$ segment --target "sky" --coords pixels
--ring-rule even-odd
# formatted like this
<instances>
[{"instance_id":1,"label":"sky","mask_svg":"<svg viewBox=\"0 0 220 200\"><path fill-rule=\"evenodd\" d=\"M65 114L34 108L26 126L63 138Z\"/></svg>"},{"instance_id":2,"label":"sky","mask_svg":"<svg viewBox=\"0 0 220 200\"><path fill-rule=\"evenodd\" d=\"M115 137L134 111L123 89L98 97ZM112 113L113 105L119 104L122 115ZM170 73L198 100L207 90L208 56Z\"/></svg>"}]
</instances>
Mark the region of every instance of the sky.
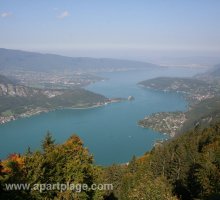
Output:
<instances>
[{"instance_id":1,"label":"sky","mask_svg":"<svg viewBox=\"0 0 220 200\"><path fill-rule=\"evenodd\" d=\"M220 56L220 0L0 0L0 48L19 49L44 52L52 52L74 56L111 57L117 57L143 59L152 55L181 55L188 56L192 55L199 56Z\"/></svg>"}]
</instances>

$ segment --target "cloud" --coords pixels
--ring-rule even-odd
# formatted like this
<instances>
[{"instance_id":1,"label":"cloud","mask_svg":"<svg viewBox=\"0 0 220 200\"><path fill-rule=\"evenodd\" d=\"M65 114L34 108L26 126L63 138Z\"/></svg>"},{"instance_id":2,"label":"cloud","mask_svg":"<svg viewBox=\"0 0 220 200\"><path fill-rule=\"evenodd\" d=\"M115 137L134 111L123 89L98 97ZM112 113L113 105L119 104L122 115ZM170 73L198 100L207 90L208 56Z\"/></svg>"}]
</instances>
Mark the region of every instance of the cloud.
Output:
<instances>
[{"instance_id":1,"label":"cloud","mask_svg":"<svg viewBox=\"0 0 220 200\"><path fill-rule=\"evenodd\" d=\"M0 14L1 17L4 18L10 17L12 14L11 12L4 12Z\"/></svg>"},{"instance_id":2,"label":"cloud","mask_svg":"<svg viewBox=\"0 0 220 200\"><path fill-rule=\"evenodd\" d=\"M64 11L57 16L58 19L63 19L71 15L70 14L69 12L65 10L66 11Z\"/></svg>"}]
</instances>

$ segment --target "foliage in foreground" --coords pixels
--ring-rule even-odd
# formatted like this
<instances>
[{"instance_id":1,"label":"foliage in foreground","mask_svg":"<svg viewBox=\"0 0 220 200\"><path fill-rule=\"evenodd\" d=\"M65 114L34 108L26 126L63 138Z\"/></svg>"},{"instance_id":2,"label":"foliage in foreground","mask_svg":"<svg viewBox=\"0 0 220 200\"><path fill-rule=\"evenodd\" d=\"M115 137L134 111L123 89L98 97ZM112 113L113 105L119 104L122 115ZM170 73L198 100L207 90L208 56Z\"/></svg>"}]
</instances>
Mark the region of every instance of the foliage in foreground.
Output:
<instances>
[{"instance_id":1,"label":"foliage in foreground","mask_svg":"<svg viewBox=\"0 0 220 200\"><path fill-rule=\"evenodd\" d=\"M73 135L63 144L59 145L55 145L53 140L49 134L48 134L42 144L43 152L33 152L28 151L25 155L21 156L16 154L11 156L6 160L2 162L3 169L1 171L2 174L1 179L1 183L29 183L33 186L35 184L47 184L61 183L86 184L89 186L94 183L99 181L98 175L100 170L92 164L93 162L93 158L86 148L83 147L83 144L79 137ZM1 199L75 199L98 199L99 194L95 191L70 192L69 190L63 192L55 190L38 192L40 191L36 190L29 191L5 191L0 195L2 195Z\"/></svg>"},{"instance_id":2,"label":"foliage in foreground","mask_svg":"<svg viewBox=\"0 0 220 200\"><path fill-rule=\"evenodd\" d=\"M220 198L220 123L215 124L203 129L198 127L193 130L181 135L166 143L156 146L151 152L146 154L140 158L134 158L130 161L128 166L111 166L106 171L108 182L114 182L114 195L120 199L124 200L129 199L148 199L152 200L169 199L194 200L192 199L216 200Z\"/></svg>"}]
</instances>

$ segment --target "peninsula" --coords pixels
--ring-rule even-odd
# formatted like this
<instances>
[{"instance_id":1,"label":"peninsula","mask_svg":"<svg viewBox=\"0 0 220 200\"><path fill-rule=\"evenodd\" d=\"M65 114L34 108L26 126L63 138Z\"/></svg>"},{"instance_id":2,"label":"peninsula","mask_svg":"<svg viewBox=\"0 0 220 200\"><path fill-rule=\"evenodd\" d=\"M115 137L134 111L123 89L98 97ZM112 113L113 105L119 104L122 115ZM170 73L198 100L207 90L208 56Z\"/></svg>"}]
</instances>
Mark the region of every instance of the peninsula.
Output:
<instances>
[{"instance_id":1,"label":"peninsula","mask_svg":"<svg viewBox=\"0 0 220 200\"><path fill-rule=\"evenodd\" d=\"M212 71L212 73L208 72L197 76L192 78L163 77L155 78L140 82L139 85L149 89L160 90L166 92L177 92L183 94L189 103L189 109L185 112L164 112L154 113L149 116L146 116L143 120L139 120L138 123L141 126L145 128L150 128L158 132L169 134L172 138L177 134L181 133L192 128L196 126L200 126L204 127L209 124L214 123L220 118L220 83L216 81L219 77L220 65L216 65ZM206 79L203 78L206 77Z\"/></svg>"},{"instance_id":2,"label":"peninsula","mask_svg":"<svg viewBox=\"0 0 220 200\"><path fill-rule=\"evenodd\" d=\"M102 95L98 94L92 92L79 87L74 87L71 89L42 89L29 87L14 83L14 82L4 76L0 75L0 124L1 124L24 117L28 117L34 115L44 112L48 112L53 110L67 108L86 108L97 107L116 102L124 101L126 99L120 98L113 98L109 99Z\"/></svg>"}]
</instances>

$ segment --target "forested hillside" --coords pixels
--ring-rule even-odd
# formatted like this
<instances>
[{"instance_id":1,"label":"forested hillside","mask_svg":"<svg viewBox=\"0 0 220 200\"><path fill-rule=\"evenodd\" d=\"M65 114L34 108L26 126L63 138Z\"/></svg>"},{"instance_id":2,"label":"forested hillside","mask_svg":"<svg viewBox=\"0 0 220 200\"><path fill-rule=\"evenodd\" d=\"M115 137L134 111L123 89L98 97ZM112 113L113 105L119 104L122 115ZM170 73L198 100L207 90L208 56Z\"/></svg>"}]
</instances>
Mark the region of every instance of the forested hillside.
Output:
<instances>
[{"instance_id":1,"label":"forested hillside","mask_svg":"<svg viewBox=\"0 0 220 200\"><path fill-rule=\"evenodd\" d=\"M115 183L116 187L114 193L119 199L153 199L168 199L166 200L175 199L189 200L196 199L206 199L215 200L220 199L220 129L220 123L217 123L202 130L198 127L168 142L156 146L150 153L146 153L142 158L133 158L128 166L113 166L108 169L109 180Z\"/></svg>"}]
</instances>

